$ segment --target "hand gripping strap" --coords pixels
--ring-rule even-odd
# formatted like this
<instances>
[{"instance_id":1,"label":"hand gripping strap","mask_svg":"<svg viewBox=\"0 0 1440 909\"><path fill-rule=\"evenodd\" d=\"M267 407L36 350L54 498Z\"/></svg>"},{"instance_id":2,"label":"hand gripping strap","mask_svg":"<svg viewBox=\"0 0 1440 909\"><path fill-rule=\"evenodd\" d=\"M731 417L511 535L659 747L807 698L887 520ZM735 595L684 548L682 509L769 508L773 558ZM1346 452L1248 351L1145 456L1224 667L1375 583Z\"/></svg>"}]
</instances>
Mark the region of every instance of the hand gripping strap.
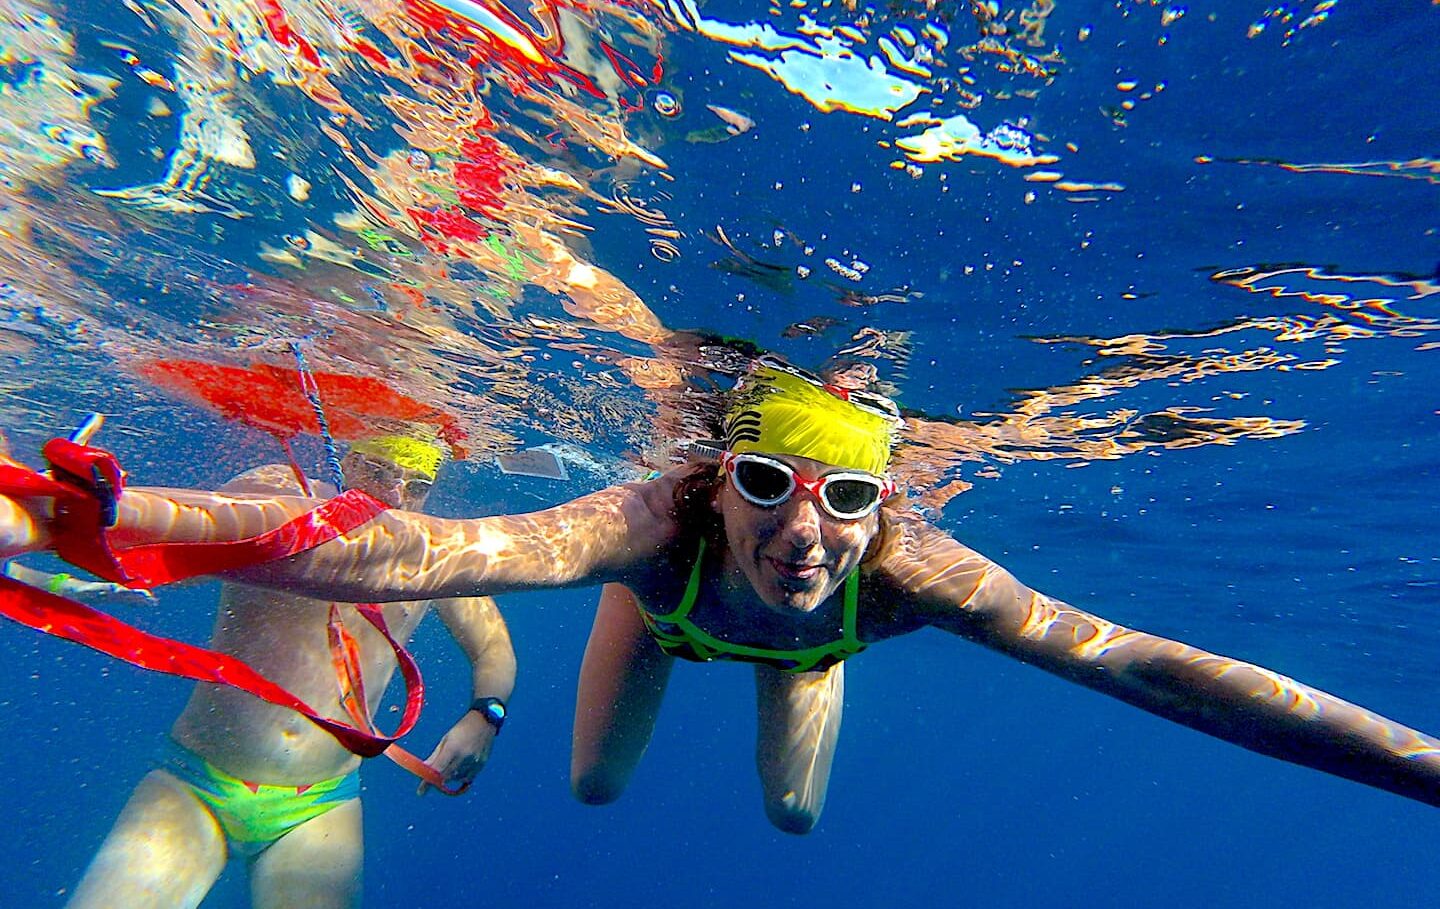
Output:
<instances>
[{"instance_id":1,"label":"hand gripping strap","mask_svg":"<svg viewBox=\"0 0 1440 909\"><path fill-rule=\"evenodd\" d=\"M108 580L123 581L115 575L120 571L104 542L104 530L115 523L119 499L124 489L124 474L113 455L101 449L57 437L45 444L43 454L51 468L54 504L53 530L56 550L66 560Z\"/></svg>"}]
</instances>

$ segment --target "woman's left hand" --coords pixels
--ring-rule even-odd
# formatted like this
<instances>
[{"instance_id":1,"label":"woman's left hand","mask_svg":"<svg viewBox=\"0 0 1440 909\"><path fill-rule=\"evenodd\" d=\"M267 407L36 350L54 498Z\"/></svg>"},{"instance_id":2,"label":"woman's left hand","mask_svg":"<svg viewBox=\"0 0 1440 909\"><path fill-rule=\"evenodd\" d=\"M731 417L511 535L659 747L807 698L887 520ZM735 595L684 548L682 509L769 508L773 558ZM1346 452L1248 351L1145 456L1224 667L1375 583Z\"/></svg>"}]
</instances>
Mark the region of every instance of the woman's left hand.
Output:
<instances>
[{"instance_id":1,"label":"woman's left hand","mask_svg":"<svg viewBox=\"0 0 1440 909\"><path fill-rule=\"evenodd\" d=\"M468 711L446 734L426 762L439 771L448 786L455 787L468 785L486 764L494 741L496 730L478 711ZM431 788L430 784L422 782L416 792L422 795Z\"/></svg>"}]
</instances>

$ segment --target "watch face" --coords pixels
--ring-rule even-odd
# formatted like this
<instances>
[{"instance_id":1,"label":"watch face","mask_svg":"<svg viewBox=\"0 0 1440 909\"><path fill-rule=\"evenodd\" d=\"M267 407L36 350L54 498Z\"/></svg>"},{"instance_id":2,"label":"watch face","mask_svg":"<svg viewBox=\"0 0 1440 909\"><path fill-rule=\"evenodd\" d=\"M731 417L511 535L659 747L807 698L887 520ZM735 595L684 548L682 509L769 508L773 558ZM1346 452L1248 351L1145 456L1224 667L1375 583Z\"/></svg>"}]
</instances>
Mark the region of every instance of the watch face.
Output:
<instances>
[{"instance_id":1,"label":"watch face","mask_svg":"<svg viewBox=\"0 0 1440 909\"><path fill-rule=\"evenodd\" d=\"M478 700L472 705L472 709L478 710L490 725L498 731L505 721L506 715L506 706L500 699L491 697Z\"/></svg>"}]
</instances>

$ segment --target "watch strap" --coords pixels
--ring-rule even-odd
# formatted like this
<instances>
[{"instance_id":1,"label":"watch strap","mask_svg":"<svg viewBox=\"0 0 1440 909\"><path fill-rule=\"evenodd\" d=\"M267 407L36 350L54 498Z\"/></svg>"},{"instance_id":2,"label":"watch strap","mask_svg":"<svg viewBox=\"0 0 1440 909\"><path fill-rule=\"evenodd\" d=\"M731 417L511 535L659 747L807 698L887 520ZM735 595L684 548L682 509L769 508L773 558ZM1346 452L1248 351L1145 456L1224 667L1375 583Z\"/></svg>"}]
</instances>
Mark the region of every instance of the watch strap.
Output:
<instances>
[{"instance_id":1,"label":"watch strap","mask_svg":"<svg viewBox=\"0 0 1440 909\"><path fill-rule=\"evenodd\" d=\"M508 712L506 704L501 698L493 697L476 698L471 704L469 709L480 713L483 717L498 733L504 725Z\"/></svg>"}]
</instances>

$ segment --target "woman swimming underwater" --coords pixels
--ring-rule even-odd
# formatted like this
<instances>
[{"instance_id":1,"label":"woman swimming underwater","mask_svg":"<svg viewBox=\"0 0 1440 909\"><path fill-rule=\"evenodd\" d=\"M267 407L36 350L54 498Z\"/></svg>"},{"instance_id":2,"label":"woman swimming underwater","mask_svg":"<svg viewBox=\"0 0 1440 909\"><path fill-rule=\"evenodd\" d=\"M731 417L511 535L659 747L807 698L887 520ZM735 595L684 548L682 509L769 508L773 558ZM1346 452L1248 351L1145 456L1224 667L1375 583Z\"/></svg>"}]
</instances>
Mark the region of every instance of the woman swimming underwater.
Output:
<instances>
[{"instance_id":1,"label":"woman swimming underwater","mask_svg":"<svg viewBox=\"0 0 1440 909\"><path fill-rule=\"evenodd\" d=\"M715 462L684 464L653 480L607 488L537 513L457 521L388 510L346 535L300 555L227 574L230 579L354 601L411 600L605 584L581 673L574 734L572 786L581 800L598 804L618 798L648 743L674 659L743 661L755 664L759 725L757 760L768 818L782 831L810 831L822 811L841 715L845 660L881 641L931 625L1153 713L1246 748L1440 806L1440 741L1362 708L1257 666L1109 622L1024 586L1003 568L899 506L886 471L900 420L888 400L838 389L774 361L761 360L741 381L726 415ZM121 497L110 539L117 547L162 541L234 540L274 529L315 507L314 499L240 497L193 491L130 489ZM0 498L0 558L54 545L47 501Z\"/></svg>"}]
</instances>

